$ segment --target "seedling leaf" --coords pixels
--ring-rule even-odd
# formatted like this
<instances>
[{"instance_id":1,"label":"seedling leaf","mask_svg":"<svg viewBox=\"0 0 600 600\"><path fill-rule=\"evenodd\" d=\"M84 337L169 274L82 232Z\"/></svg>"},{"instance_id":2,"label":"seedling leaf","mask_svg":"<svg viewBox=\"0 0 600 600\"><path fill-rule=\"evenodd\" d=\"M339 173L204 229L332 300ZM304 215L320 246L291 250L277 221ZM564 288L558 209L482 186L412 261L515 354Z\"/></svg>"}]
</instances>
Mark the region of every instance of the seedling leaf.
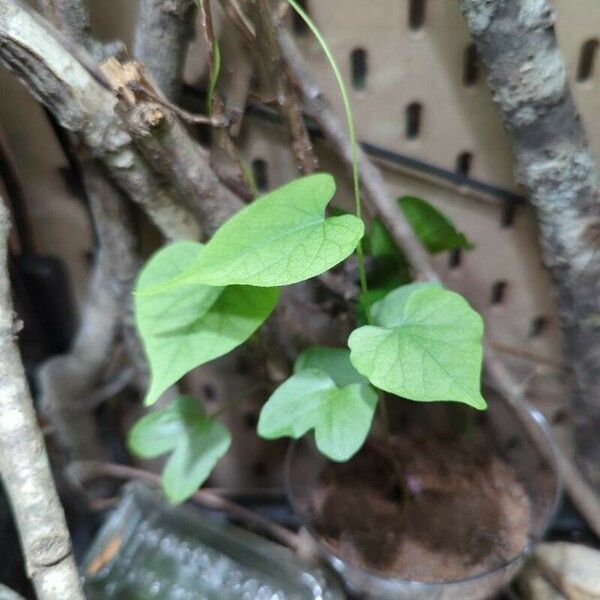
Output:
<instances>
[{"instance_id":1,"label":"seedling leaf","mask_svg":"<svg viewBox=\"0 0 600 600\"><path fill-rule=\"evenodd\" d=\"M228 430L219 422L206 416L197 400L188 396L182 396L165 408L144 416L133 426L128 437L128 446L133 453L142 458L152 458L173 450L163 470L162 483L166 496L173 503L180 503L189 498L205 481L218 461L228 450L231 440Z\"/></svg>"},{"instance_id":2,"label":"seedling leaf","mask_svg":"<svg viewBox=\"0 0 600 600\"><path fill-rule=\"evenodd\" d=\"M149 363L151 374L151 383L145 400L146 404L153 404L162 393L190 370L229 352L246 341L267 318L275 306L279 295L279 289L242 286L220 287L208 286L189 281L175 287L167 287L151 294L142 293L147 288L156 289L196 262L206 249L202 245L194 242L177 242L160 250L146 263L137 283L135 299L135 317Z\"/></svg>"},{"instance_id":3,"label":"seedling leaf","mask_svg":"<svg viewBox=\"0 0 600 600\"><path fill-rule=\"evenodd\" d=\"M355 329L349 339L352 363L373 385L385 391L416 401L453 401L462 402L478 409L487 408L480 391L483 323L481 318L459 294L446 290L435 284L416 283L401 287L391 292L371 308L374 324Z\"/></svg>"},{"instance_id":4,"label":"seedling leaf","mask_svg":"<svg viewBox=\"0 0 600 600\"><path fill-rule=\"evenodd\" d=\"M322 453L334 461L341 462L348 460L361 448L369 432L377 402L377 395L368 384L355 383L340 388L326 372L318 369L305 369L296 373L275 390L261 411L258 427L258 434L265 439L274 439L284 437L299 438L313 429L317 446Z\"/></svg>"}]
</instances>

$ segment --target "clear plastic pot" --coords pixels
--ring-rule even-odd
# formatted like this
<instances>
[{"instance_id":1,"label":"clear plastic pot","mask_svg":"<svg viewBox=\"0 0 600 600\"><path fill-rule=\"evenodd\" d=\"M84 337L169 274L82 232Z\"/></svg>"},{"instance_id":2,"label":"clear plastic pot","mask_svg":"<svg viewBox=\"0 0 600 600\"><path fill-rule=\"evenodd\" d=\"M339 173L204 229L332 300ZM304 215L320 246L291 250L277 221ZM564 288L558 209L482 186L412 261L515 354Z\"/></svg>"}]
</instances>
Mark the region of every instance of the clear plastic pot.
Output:
<instances>
[{"instance_id":1,"label":"clear plastic pot","mask_svg":"<svg viewBox=\"0 0 600 600\"><path fill-rule=\"evenodd\" d=\"M315 541L323 558L339 573L348 590L361 599L380 600L481 600L492 597L512 580L528 555L545 534L556 513L561 491L559 473L553 441L546 422L540 412L532 408L522 412L528 420L524 426L507 404L496 401L491 403L487 412L477 413L475 434L478 441L512 467L530 497L532 519L529 544L517 555L488 571L477 573L465 579L430 583L387 578L346 561L321 542L313 524L311 512L313 493L327 460L319 454L313 441L307 437L291 445L286 462L286 483L290 501L306 529ZM392 429L405 428L408 413L410 419L432 419L435 423L457 421L450 416L454 408L439 404L413 408L412 403L393 401L387 405L405 406L411 404L411 409L401 408L402 417L392 415Z\"/></svg>"}]
</instances>

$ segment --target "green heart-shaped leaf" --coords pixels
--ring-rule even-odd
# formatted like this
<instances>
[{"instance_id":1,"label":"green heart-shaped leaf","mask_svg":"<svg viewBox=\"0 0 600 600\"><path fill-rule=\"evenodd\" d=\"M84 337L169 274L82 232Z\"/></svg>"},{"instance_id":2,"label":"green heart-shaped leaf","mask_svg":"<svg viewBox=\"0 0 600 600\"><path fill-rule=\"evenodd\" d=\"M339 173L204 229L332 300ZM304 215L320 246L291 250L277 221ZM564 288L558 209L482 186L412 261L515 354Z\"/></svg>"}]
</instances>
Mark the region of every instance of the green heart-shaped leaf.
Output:
<instances>
[{"instance_id":1,"label":"green heart-shaped leaf","mask_svg":"<svg viewBox=\"0 0 600 600\"><path fill-rule=\"evenodd\" d=\"M435 207L424 200L414 197L400 197L398 202L413 230L421 242L430 253L434 254L445 251L459 248L467 250L471 250L474 246L463 233L458 230L448 217Z\"/></svg>"},{"instance_id":2,"label":"green heart-shaped leaf","mask_svg":"<svg viewBox=\"0 0 600 600\"><path fill-rule=\"evenodd\" d=\"M232 440L227 429L219 422L206 416L195 398L183 395L167 407L144 416L133 426L128 437L128 446L133 453L143 458L152 458L173 450L164 468L162 478L163 487L166 495L171 502L176 503L185 501L203 484L220 458L228 451Z\"/></svg>"},{"instance_id":3,"label":"green heart-shaped leaf","mask_svg":"<svg viewBox=\"0 0 600 600\"><path fill-rule=\"evenodd\" d=\"M265 439L274 439L282 437L298 438L313 429L316 443L320 451L332 460L340 462L348 460L361 448L369 432L377 402L377 395L368 384L357 383L339 388L328 374L318 369L307 369L296 373L277 388L262 409L258 425L258 434Z\"/></svg>"},{"instance_id":4,"label":"green heart-shaped leaf","mask_svg":"<svg viewBox=\"0 0 600 600\"><path fill-rule=\"evenodd\" d=\"M446 290L435 284L418 283L403 286L391 292L382 300L373 306L371 312L375 325L364 326L352 332L348 342L351 350L351 360L356 369L379 389L416 401L460 401L480 410L487 407L480 390L480 381L483 351L481 340L483 332L482 319L459 294Z\"/></svg>"},{"instance_id":5,"label":"green heart-shaped leaf","mask_svg":"<svg viewBox=\"0 0 600 600\"><path fill-rule=\"evenodd\" d=\"M187 281L175 287L167 287L151 294L145 294L143 290L160 288L163 283L172 279L198 260L205 250L202 245L194 242L179 242L162 248L146 263L137 282L135 300L135 313L136 321L150 365L151 381L145 402L151 405L166 390L190 370L229 352L247 340L265 320L276 305L279 295L279 289L243 286L215 287Z\"/></svg>"},{"instance_id":6,"label":"green heart-shaped leaf","mask_svg":"<svg viewBox=\"0 0 600 600\"><path fill-rule=\"evenodd\" d=\"M299 178L255 201L236 214L217 231L191 269L172 283L187 279L211 286L220 286L236 284L269 287L288 285L305 280L325 272L349 256L355 249L364 232L363 221L352 215L325 218L325 208L335 192L335 182L329 174L317 174L311 176Z\"/></svg>"}]
</instances>

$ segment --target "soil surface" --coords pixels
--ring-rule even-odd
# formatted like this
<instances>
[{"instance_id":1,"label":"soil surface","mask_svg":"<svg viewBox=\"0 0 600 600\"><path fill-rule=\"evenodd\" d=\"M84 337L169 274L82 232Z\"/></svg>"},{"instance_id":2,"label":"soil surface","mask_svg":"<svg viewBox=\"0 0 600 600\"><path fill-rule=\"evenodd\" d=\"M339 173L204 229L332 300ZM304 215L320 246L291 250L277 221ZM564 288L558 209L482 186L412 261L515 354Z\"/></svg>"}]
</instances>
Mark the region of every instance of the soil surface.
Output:
<instances>
[{"instance_id":1,"label":"soil surface","mask_svg":"<svg viewBox=\"0 0 600 600\"><path fill-rule=\"evenodd\" d=\"M313 497L312 510L315 528L330 549L349 562L388 577L425 582L453 581L475 575L500 565L519 554L529 542L531 517L529 497L510 467L483 448L465 441L444 442L415 434L392 441L405 486L405 502L399 501L398 479L383 449L372 443L346 464L328 464Z\"/></svg>"}]
</instances>

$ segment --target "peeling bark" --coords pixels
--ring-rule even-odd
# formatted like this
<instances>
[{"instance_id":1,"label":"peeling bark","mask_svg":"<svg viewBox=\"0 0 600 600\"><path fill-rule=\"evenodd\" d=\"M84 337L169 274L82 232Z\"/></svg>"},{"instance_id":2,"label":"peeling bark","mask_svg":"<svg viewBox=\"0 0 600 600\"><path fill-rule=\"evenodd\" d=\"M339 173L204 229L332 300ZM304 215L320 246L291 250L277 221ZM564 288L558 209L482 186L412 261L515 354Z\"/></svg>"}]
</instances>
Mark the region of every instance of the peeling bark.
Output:
<instances>
[{"instance_id":1,"label":"peeling bark","mask_svg":"<svg viewBox=\"0 0 600 600\"><path fill-rule=\"evenodd\" d=\"M28 574L32 581L39 599L44 600L84 599L72 554L70 538L66 525L63 510L56 491L42 435L39 429L24 371L14 339L17 328L14 321L7 267L6 249L9 225L7 211L0 199L0 472L13 509L20 536Z\"/></svg>"},{"instance_id":2,"label":"peeling bark","mask_svg":"<svg viewBox=\"0 0 600 600\"><path fill-rule=\"evenodd\" d=\"M140 0L139 5L137 23L133 47L133 54L136 59L143 62L158 87L169 100L176 100L180 91L186 50L192 34L193 21L192 16L193 0Z\"/></svg>"},{"instance_id":3,"label":"peeling bark","mask_svg":"<svg viewBox=\"0 0 600 600\"><path fill-rule=\"evenodd\" d=\"M581 122L569 88L565 67L557 45L554 29L554 14L547 0L504 0L496 2L481 0L461 0L461 6L480 56L489 69L489 83L512 143L518 180L524 185L536 210L545 261L553 276L558 307L565 339L565 357L572 368L574 389L572 397L575 438L580 464L594 487L600 492L600 290L600 206L597 173Z\"/></svg>"},{"instance_id":4,"label":"peeling bark","mask_svg":"<svg viewBox=\"0 0 600 600\"><path fill-rule=\"evenodd\" d=\"M104 71L122 99L117 109L130 135L149 164L185 199L187 207L197 218L204 234L210 237L223 222L244 206L241 200L230 190L222 184L210 166L208 153L193 140L171 109L148 98L148 91L152 99L158 92L144 76L140 65L133 63L121 65L114 60L104 65Z\"/></svg>"}]
</instances>

